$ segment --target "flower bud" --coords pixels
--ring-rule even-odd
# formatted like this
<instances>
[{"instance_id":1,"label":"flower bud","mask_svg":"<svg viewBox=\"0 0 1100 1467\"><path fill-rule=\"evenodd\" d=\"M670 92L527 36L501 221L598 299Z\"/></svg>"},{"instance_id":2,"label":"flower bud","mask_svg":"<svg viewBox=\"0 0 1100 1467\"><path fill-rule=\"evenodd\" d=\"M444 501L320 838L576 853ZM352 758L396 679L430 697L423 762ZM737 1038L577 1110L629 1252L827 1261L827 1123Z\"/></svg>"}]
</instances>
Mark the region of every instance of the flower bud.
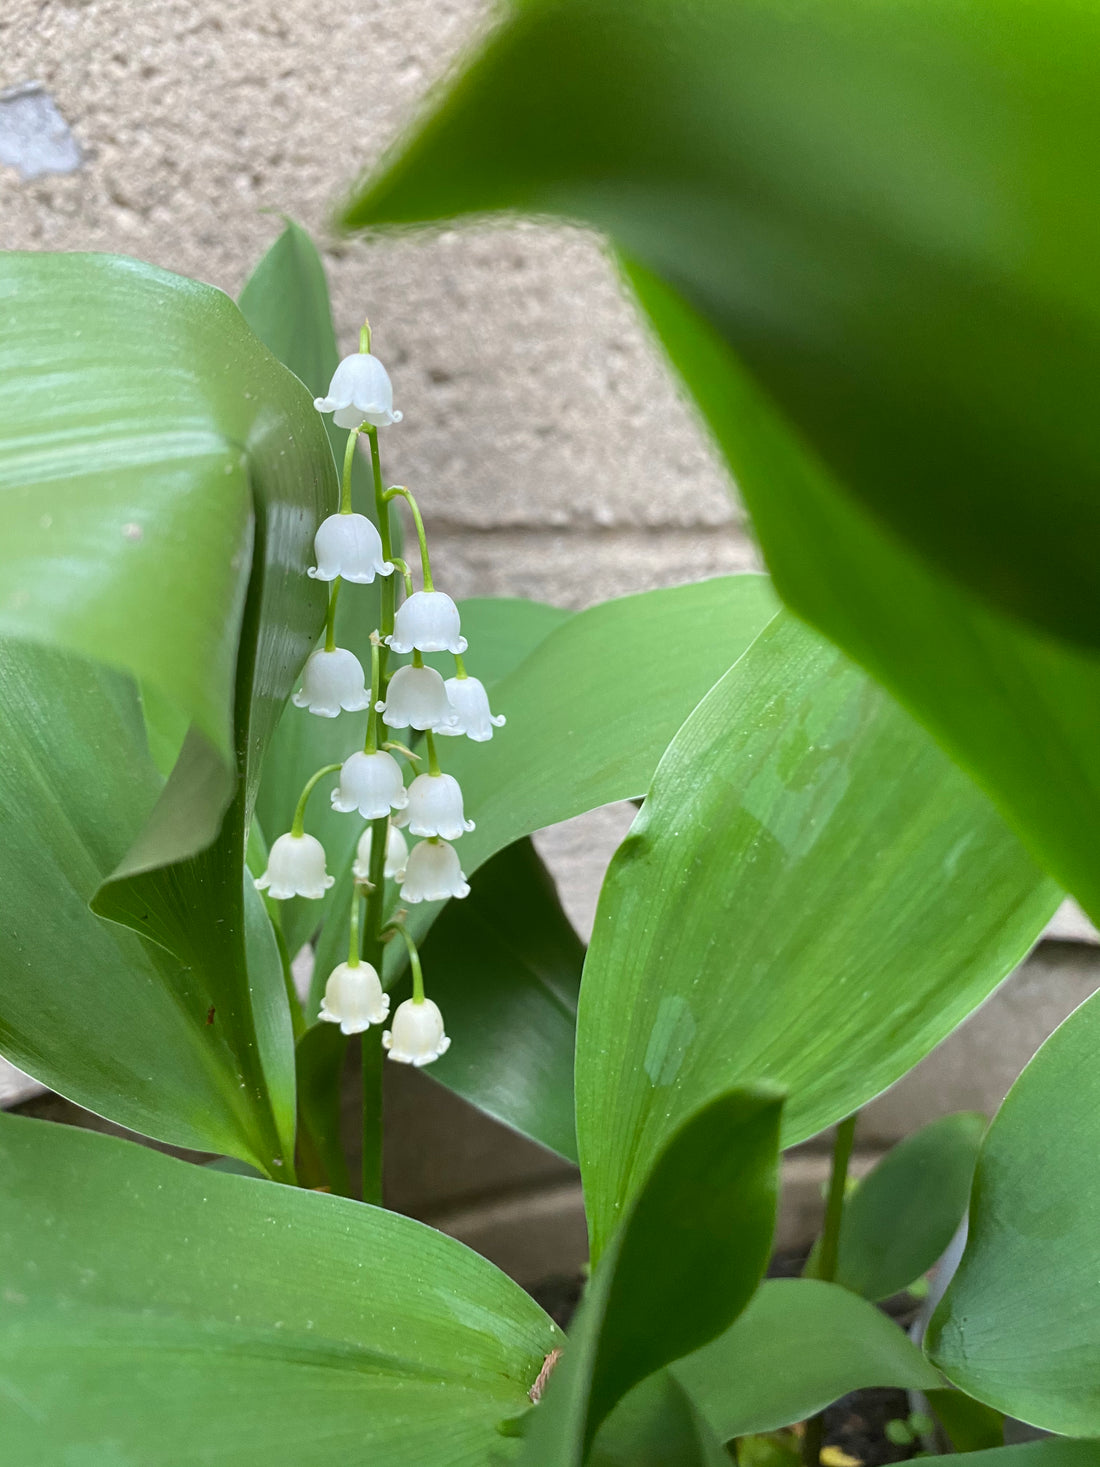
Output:
<instances>
[{"instance_id":1,"label":"flower bud","mask_svg":"<svg viewBox=\"0 0 1100 1467\"><path fill-rule=\"evenodd\" d=\"M334 883L334 877L326 873L324 848L316 838L307 834L296 836L290 832L277 837L269 852L267 870L254 881L257 889L268 892L272 899L285 900L298 896L320 900Z\"/></svg>"},{"instance_id":2,"label":"flower bud","mask_svg":"<svg viewBox=\"0 0 1100 1467\"><path fill-rule=\"evenodd\" d=\"M422 1067L441 1057L450 1046L450 1038L445 1034L442 1015L438 1007L432 1000L425 998L419 1003L412 999L405 1000L397 1008L392 1019L392 1029L383 1032L382 1043L391 1060Z\"/></svg>"},{"instance_id":3,"label":"flower bud","mask_svg":"<svg viewBox=\"0 0 1100 1467\"><path fill-rule=\"evenodd\" d=\"M434 668L403 666L396 671L389 684L385 700L378 702L376 706L383 714L383 720L390 728L399 729L410 726L419 730L434 729L453 723L458 717L448 701L443 679Z\"/></svg>"},{"instance_id":4,"label":"flower bud","mask_svg":"<svg viewBox=\"0 0 1100 1467\"><path fill-rule=\"evenodd\" d=\"M444 683L448 698L459 718L454 725L440 727L438 731L441 735L454 736L464 735L475 741L489 741L493 735L493 727L501 727L507 722L504 715L492 716L486 690L479 679L468 676L464 678L452 677Z\"/></svg>"},{"instance_id":5,"label":"flower bud","mask_svg":"<svg viewBox=\"0 0 1100 1467\"><path fill-rule=\"evenodd\" d=\"M400 890L401 899L410 903L445 900L449 898L464 898L469 894L470 888L461 869L458 856L452 847L443 840L427 839L415 845L409 855L404 880Z\"/></svg>"},{"instance_id":6,"label":"flower bud","mask_svg":"<svg viewBox=\"0 0 1100 1467\"><path fill-rule=\"evenodd\" d=\"M371 354L360 352L344 358L337 367L330 384L327 397L314 400L315 409L323 413L333 412L335 426L346 429L358 428L364 422L374 427L385 427L400 421L403 414L394 410L392 384L383 364Z\"/></svg>"},{"instance_id":7,"label":"flower bud","mask_svg":"<svg viewBox=\"0 0 1100 1467\"><path fill-rule=\"evenodd\" d=\"M343 813L357 810L365 819L374 819L389 815L391 809L402 809L408 804L408 794L403 783L402 771L396 760L388 752L367 753L361 751L351 754L341 768L338 786L331 792L331 802L334 809Z\"/></svg>"},{"instance_id":8,"label":"flower bud","mask_svg":"<svg viewBox=\"0 0 1100 1467\"><path fill-rule=\"evenodd\" d=\"M408 845L400 830L391 824L389 828L383 874L386 879L400 881L404 879L408 854ZM353 874L357 880L366 881L370 879L370 862L372 846L372 829L368 826L358 841L355 861L353 865Z\"/></svg>"},{"instance_id":9,"label":"flower bud","mask_svg":"<svg viewBox=\"0 0 1100 1467\"><path fill-rule=\"evenodd\" d=\"M460 655L467 649L467 642L460 632L460 615L454 600L446 593L434 591L419 591L408 597L396 611L393 633L386 638L387 643L398 655L417 650L424 652L446 651Z\"/></svg>"},{"instance_id":10,"label":"flower bud","mask_svg":"<svg viewBox=\"0 0 1100 1467\"><path fill-rule=\"evenodd\" d=\"M328 516L322 523L313 538L317 565L308 569L308 576L327 582L340 578L353 583L366 584L372 583L376 575L387 576L393 573L394 564L384 559L381 538L377 528L366 516L356 513L339 513Z\"/></svg>"},{"instance_id":11,"label":"flower bud","mask_svg":"<svg viewBox=\"0 0 1100 1467\"><path fill-rule=\"evenodd\" d=\"M448 840L455 840L475 828L474 822L464 819L463 798L459 782L450 775L425 773L417 776L408 788L408 828L411 835L427 837L442 837Z\"/></svg>"},{"instance_id":12,"label":"flower bud","mask_svg":"<svg viewBox=\"0 0 1100 1467\"><path fill-rule=\"evenodd\" d=\"M382 989L378 973L371 963L362 962L354 966L342 962L335 968L328 979L321 1003L319 1016L321 1020L339 1024L342 1033L349 1035L363 1032L373 1024L383 1023L389 1014L390 1000Z\"/></svg>"},{"instance_id":13,"label":"flower bud","mask_svg":"<svg viewBox=\"0 0 1100 1467\"><path fill-rule=\"evenodd\" d=\"M353 653L345 649L337 648L332 651L320 649L310 655L303 670L301 690L293 695L294 704L320 716L336 718L341 710L358 711L369 707L370 693L366 687L363 667Z\"/></svg>"}]
</instances>

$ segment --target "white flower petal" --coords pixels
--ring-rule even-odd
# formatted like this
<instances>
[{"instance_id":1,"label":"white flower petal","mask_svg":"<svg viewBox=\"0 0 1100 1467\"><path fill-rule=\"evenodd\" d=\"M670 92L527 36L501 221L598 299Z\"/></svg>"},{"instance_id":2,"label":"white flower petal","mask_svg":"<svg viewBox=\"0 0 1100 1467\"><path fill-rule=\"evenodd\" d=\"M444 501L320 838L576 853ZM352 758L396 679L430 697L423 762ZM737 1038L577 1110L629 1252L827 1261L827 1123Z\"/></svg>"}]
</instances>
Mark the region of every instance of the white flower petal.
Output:
<instances>
[{"instance_id":1,"label":"white flower petal","mask_svg":"<svg viewBox=\"0 0 1100 1467\"><path fill-rule=\"evenodd\" d=\"M452 724L457 717L448 700L442 676L432 668L405 666L396 671L388 686L386 698L377 705L387 726L398 729L410 726L419 730L436 729L445 724Z\"/></svg>"},{"instance_id":2,"label":"white flower petal","mask_svg":"<svg viewBox=\"0 0 1100 1467\"><path fill-rule=\"evenodd\" d=\"M348 814L356 809L365 819L375 819L389 815L391 809L404 808L408 801L401 769L396 760L388 753L381 751L370 754L361 751L351 754L341 767L339 783L330 796L333 809Z\"/></svg>"},{"instance_id":3,"label":"white flower petal","mask_svg":"<svg viewBox=\"0 0 1100 1467\"><path fill-rule=\"evenodd\" d=\"M320 716L336 718L341 710L358 711L369 707L370 695L366 685L362 666L353 653L345 649L337 648L330 652L322 648L310 655L303 670L301 690L293 695L294 704Z\"/></svg>"},{"instance_id":4,"label":"white flower petal","mask_svg":"<svg viewBox=\"0 0 1100 1467\"><path fill-rule=\"evenodd\" d=\"M467 897L470 890L456 852L445 840L425 839L414 846L408 857L404 880L400 890L402 900L412 903Z\"/></svg>"},{"instance_id":5,"label":"white flower petal","mask_svg":"<svg viewBox=\"0 0 1100 1467\"><path fill-rule=\"evenodd\" d=\"M458 715L457 723L449 726L441 726L438 731L441 735L454 736L466 736L475 741L487 741L493 737L493 728L503 726L507 720L504 715L494 716L491 712L486 690L479 679L469 676L449 678L445 684L448 699Z\"/></svg>"},{"instance_id":6,"label":"white flower petal","mask_svg":"<svg viewBox=\"0 0 1100 1467\"><path fill-rule=\"evenodd\" d=\"M376 427L385 427L400 421L403 414L393 409L392 385L383 364L375 357L367 353L355 353L343 359L337 366L326 397L315 399L313 406L322 413L333 412L335 425L350 429L366 423Z\"/></svg>"},{"instance_id":7,"label":"white flower petal","mask_svg":"<svg viewBox=\"0 0 1100 1467\"><path fill-rule=\"evenodd\" d=\"M408 597L396 611L394 632L386 638L388 644L396 653L403 654L416 650L423 652L447 651L459 655L467 649L467 641L460 633L460 615L454 600L446 593L434 591L419 591Z\"/></svg>"},{"instance_id":8,"label":"white flower petal","mask_svg":"<svg viewBox=\"0 0 1100 1467\"><path fill-rule=\"evenodd\" d=\"M357 584L369 584L379 575L386 576L392 574L394 566L383 557L381 537L375 525L364 515L339 513L326 517L313 537L317 565L307 570L310 577L330 582L338 578Z\"/></svg>"},{"instance_id":9,"label":"white flower petal","mask_svg":"<svg viewBox=\"0 0 1100 1467\"><path fill-rule=\"evenodd\" d=\"M474 822L465 819L462 792L457 780L447 774L434 775L426 773L417 776L408 788L408 828L411 835L427 837L441 837L454 841L475 828Z\"/></svg>"},{"instance_id":10,"label":"white flower petal","mask_svg":"<svg viewBox=\"0 0 1100 1467\"><path fill-rule=\"evenodd\" d=\"M432 1000L425 998L418 1004L411 998L401 1003L394 1013L391 1030L383 1031L382 1042L391 1060L420 1067L431 1063L443 1055L450 1046L450 1038L445 1034L442 1015L438 1007Z\"/></svg>"},{"instance_id":11,"label":"white flower petal","mask_svg":"<svg viewBox=\"0 0 1100 1467\"><path fill-rule=\"evenodd\" d=\"M316 838L307 834L300 836L287 833L278 837L269 852L267 869L254 883L258 890L265 891L275 900L286 900L296 896L320 900L336 879L325 871L325 849Z\"/></svg>"},{"instance_id":12,"label":"white flower petal","mask_svg":"<svg viewBox=\"0 0 1100 1467\"><path fill-rule=\"evenodd\" d=\"M404 879L408 854L408 845L401 831L391 824L388 831L386 854L383 874L386 879L400 881ZM372 828L368 826L358 841L353 873L357 880L369 881L372 843Z\"/></svg>"},{"instance_id":13,"label":"white flower petal","mask_svg":"<svg viewBox=\"0 0 1100 1467\"><path fill-rule=\"evenodd\" d=\"M371 963L361 962L354 966L343 962L333 970L327 982L319 1016L324 1021L338 1023L344 1034L362 1033L373 1024L383 1023L389 1015L390 997L383 992L378 973Z\"/></svg>"}]
</instances>

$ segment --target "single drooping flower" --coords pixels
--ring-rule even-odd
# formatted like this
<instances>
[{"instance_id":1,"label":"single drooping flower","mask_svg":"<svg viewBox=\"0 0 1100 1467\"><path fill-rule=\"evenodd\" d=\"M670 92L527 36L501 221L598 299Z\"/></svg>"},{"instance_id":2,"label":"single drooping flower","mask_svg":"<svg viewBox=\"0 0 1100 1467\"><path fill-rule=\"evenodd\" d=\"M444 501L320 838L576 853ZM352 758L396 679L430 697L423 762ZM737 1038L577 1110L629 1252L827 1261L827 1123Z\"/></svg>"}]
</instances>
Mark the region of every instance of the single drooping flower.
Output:
<instances>
[{"instance_id":1,"label":"single drooping flower","mask_svg":"<svg viewBox=\"0 0 1100 1467\"><path fill-rule=\"evenodd\" d=\"M394 565L384 558L380 533L370 519L358 513L339 513L328 516L322 523L313 538L317 565L308 569L308 576L327 582L340 579L359 584L371 584L377 575L387 576L393 573Z\"/></svg>"},{"instance_id":2,"label":"single drooping flower","mask_svg":"<svg viewBox=\"0 0 1100 1467\"><path fill-rule=\"evenodd\" d=\"M354 429L365 423L377 428L389 426L400 421L403 414L394 410L392 385L386 369L377 358L366 352L359 352L344 358L337 367L330 384L327 396L314 401L315 408L322 413L333 413L336 426L346 429Z\"/></svg>"},{"instance_id":3,"label":"single drooping flower","mask_svg":"<svg viewBox=\"0 0 1100 1467\"><path fill-rule=\"evenodd\" d=\"M388 833L383 875L386 879L400 881L404 879L408 854L408 845L400 830L391 824ZM358 841L355 861L353 865L353 874L358 881L370 880L370 862L372 846L372 829L368 826Z\"/></svg>"},{"instance_id":4,"label":"single drooping flower","mask_svg":"<svg viewBox=\"0 0 1100 1467\"><path fill-rule=\"evenodd\" d=\"M446 1052L450 1045L450 1038L445 1034L443 1020L439 1007L430 999L424 998L417 1002L415 998L403 1001L397 1008L393 1016L391 1030L383 1031L382 1042L391 1060L419 1067L432 1063Z\"/></svg>"},{"instance_id":5,"label":"single drooping flower","mask_svg":"<svg viewBox=\"0 0 1100 1467\"><path fill-rule=\"evenodd\" d=\"M453 847L444 840L429 838L421 841L414 846L408 857L404 880L400 890L401 899L410 903L445 900L449 898L464 898L469 894L470 888L461 869L458 856Z\"/></svg>"},{"instance_id":6,"label":"single drooping flower","mask_svg":"<svg viewBox=\"0 0 1100 1467\"><path fill-rule=\"evenodd\" d=\"M506 720L504 715L492 715L487 693L481 681L474 676L448 678L445 684L448 699L459 716L456 724L440 726L438 731L441 735L454 736L465 736L475 741L489 741L493 735L493 728L503 726Z\"/></svg>"},{"instance_id":7,"label":"single drooping flower","mask_svg":"<svg viewBox=\"0 0 1100 1467\"><path fill-rule=\"evenodd\" d=\"M267 870L254 881L257 889L267 892L275 900L286 900L296 896L319 900L334 883L334 877L326 873L324 848L316 838L307 834L297 835L287 832L276 839L269 852Z\"/></svg>"},{"instance_id":8,"label":"single drooping flower","mask_svg":"<svg viewBox=\"0 0 1100 1467\"><path fill-rule=\"evenodd\" d=\"M467 640L461 636L459 611L453 599L447 593L424 589L408 597L396 611L393 633L385 639L394 652L403 654L414 651L464 653L467 648Z\"/></svg>"},{"instance_id":9,"label":"single drooping flower","mask_svg":"<svg viewBox=\"0 0 1100 1467\"><path fill-rule=\"evenodd\" d=\"M455 777L442 773L426 773L417 776L408 788L408 829L412 835L426 837L441 837L454 841L475 828L474 822L465 819L461 789Z\"/></svg>"},{"instance_id":10,"label":"single drooping flower","mask_svg":"<svg viewBox=\"0 0 1100 1467\"><path fill-rule=\"evenodd\" d=\"M389 753L382 751L368 753L361 751L351 754L341 767L338 786L331 792L331 804L334 809L346 814L356 810L366 819L374 819L389 815L391 809L402 809L408 804L408 794L404 786L401 767Z\"/></svg>"},{"instance_id":11,"label":"single drooping flower","mask_svg":"<svg viewBox=\"0 0 1100 1467\"><path fill-rule=\"evenodd\" d=\"M395 672L389 684L385 700L377 702L376 707L383 715L383 720L390 728L399 729L410 726L418 730L436 729L455 721L457 717L448 700L443 679L435 669L425 667L403 666Z\"/></svg>"},{"instance_id":12,"label":"single drooping flower","mask_svg":"<svg viewBox=\"0 0 1100 1467\"><path fill-rule=\"evenodd\" d=\"M345 962L338 965L332 972L327 982L320 1008L320 1018L325 1021L339 1024L341 1031L347 1035L364 1032L372 1024L382 1023L389 1015L390 997L383 992L378 973L372 964L365 962L353 964Z\"/></svg>"},{"instance_id":13,"label":"single drooping flower","mask_svg":"<svg viewBox=\"0 0 1100 1467\"><path fill-rule=\"evenodd\" d=\"M358 711L369 707L370 693L366 687L364 671L357 657L347 649L336 648L332 650L320 649L311 654L306 663L302 676L302 688L292 696L294 704L320 716L334 718L343 710Z\"/></svg>"}]
</instances>

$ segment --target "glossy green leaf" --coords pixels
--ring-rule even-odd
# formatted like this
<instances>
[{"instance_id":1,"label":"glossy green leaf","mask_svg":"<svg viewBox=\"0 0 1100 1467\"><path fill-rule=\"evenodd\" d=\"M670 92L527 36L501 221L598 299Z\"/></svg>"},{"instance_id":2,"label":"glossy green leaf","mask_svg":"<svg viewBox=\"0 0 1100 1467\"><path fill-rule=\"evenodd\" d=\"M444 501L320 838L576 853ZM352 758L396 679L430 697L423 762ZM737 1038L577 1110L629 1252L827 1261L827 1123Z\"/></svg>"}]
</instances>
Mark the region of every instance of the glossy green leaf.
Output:
<instances>
[{"instance_id":1,"label":"glossy green leaf","mask_svg":"<svg viewBox=\"0 0 1100 1467\"><path fill-rule=\"evenodd\" d=\"M662 1370L638 1386L620 1404L598 1434L588 1459L588 1467L730 1467L730 1458L689 1395L667 1370Z\"/></svg>"},{"instance_id":2,"label":"glossy green leaf","mask_svg":"<svg viewBox=\"0 0 1100 1467\"><path fill-rule=\"evenodd\" d=\"M304 521L336 491L323 430L303 389L256 340L231 302L216 290L127 259L80 254L12 253L0 259L0 307L6 343L0 379L0 634L58 646L126 671L176 705L193 727L193 754L203 774L186 782L172 819L162 819L135 864L160 865L211 841L232 791L237 753L232 718L239 673L237 651L255 554L284 579L304 568ZM318 591L299 592L263 655L262 678L281 702L276 664L298 665L315 633Z\"/></svg>"},{"instance_id":3,"label":"glossy green leaf","mask_svg":"<svg viewBox=\"0 0 1100 1467\"><path fill-rule=\"evenodd\" d=\"M935 1389L941 1378L899 1326L871 1304L835 1284L805 1279L765 1281L741 1316L720 1337L670 1368L721 1440L768 1431L803 1420L852 1391L863 1388L892 1386L910 1390ZM604 1429L614 1432L614 1415Z\"/></svg>"},{"instance_id":4,"label":"glossy green leaf","mask_svg":"<svg viewBox=\"0 0 1100 1467\"><path fill-rule=\"evenodd\" d=\"M1001 618L927 566L855 504L769 406L719 336L675 291L635 264L627 273L674 361L693 391L733 469L781 593L794 609L853 655L910 707L995 801L1042 864L1094 914L1100 914L1100 874L1089 831L1100 818L1100 753L1093 733L1100 718L1100 660Z\"/></svg>"},{"instance_id":5,"label":"glossy green leaf","mask_svg":"<svg viewBox=\"0 0 1100 1467\"><path fill-rule=\"evenodd\" d=\"M1100 1079L1096 1060L1100 1039L1100 998L1094 996L1073 1013L1041 1048L1014 1085L991 1126L979 1158L971 1205L970 1236L960 1267L932 1322L928 1351L953 1382L978 1399L1030 1423L1070 1435L1100 1434L1100 1238L1095 1221L1100 1199Z\"/></svg>"},{"instance_id":6,"label":"glossy green leaf","mask_svg":"<svg viewBox=\"0 0 1100 1467\"><path fill-rule=\"evenodd\" d=\"M701 1346L725 1329L748 1302L767 1263L775 1220L778 1134L782 1101L777 1091L759 1088L727 1092L685 1119L655 1160L620 1230L592 1277L565 1354L529 1429L523 1459L525 1467L579 1467L601 1422L626 1392L659 1368Z\"/></svg>"},{"instance_id":7,"label":"glossy green leaf","mask_svg":"<svg viewBox=\"0 0 1100 1467\"><path fill-rule=\"evenodd\" d=\"M374 1461L394 1467L481 1467L502 1442L496 1424L522 1407L547 1352L562 1342L560 1333L527 1295L494 1267L459 1244L410 1220L356 1203L190 1166L118 1140L45 1123L0 1117L0 1160L5 1180L0 1202L0 1265L5 1303L0 1325L0 1427L7 1452L26 1467L131 1462L147 1467L199 1467L217 1460L239 1467L330 1467L338 1461Z\"/></svg>"},{"instance_id":8,"label":"glossy green leaf","mask_svg":"<svg viewBox=\"0 0 1100 1467\"><path fill-rule=\"evenodd\" d=\"M882 1299L900 1291L931 1269L947 1248L966 1211L974 1169L987 1118L971 1111L937 1118L890 1150L845 1201L835 1281L869 1299Z\"/></svg>"},{"instance_id":9,"label":"glossy green leaf","mask_svg":"<svg viewBox=\"0 0 1100 1467\"><path fill-rule=\"evenodd\" d=\"M790 616L779 616L695 710L664 756L645 804L604 883L581 991L576 1072L578 1138L594 1254L598 1255L663 1142L682 1119L718 1089L758 1079L774 1080L790 1093L784 1117L785 1144L797 1142L852 1112L899 1077L953 1029L1019 962L1049 919L1059 898L984 798L895 703L838 653Z\"/></svg>"},{"instance_id":10,"label":"glossy green leaf","mask_svg":"<svg viewBox=\"0 0 1100 1467\"><path fill-rule=\"evenodd\" d=\"M1052 1439L953 1455L923 1457L922 1461L932 1467L1100 1467L1100 1441Z\"/></svg>"},{"instance_id":11,"label":"glossy green leaf","mask_svg":"<svg viewBox=\"0 0 1100 1467\"><path fill-rule=\"evenodd\" d=\"M1100 246L1100 218L1092 203L1095 133L1100 120L1100 16L1070 0L1003 0L994 19L959 0L874 8L856 1L699 0L670 19L663 0L525 0L510 11L414 136L346 212L352 228L503 208L576 217L605 230L703 310L845 489L937 563L990 598L1076 641L1100 643L1100 499L1095 492L1100 426L1092 404L1100 366L1100 289L1092 263Z\"/></svg>"},{"instance_id":12,"label":"glossy green leaf","mask_svg":"<svg viewBox=\"0 0 1100 1467\"><path fill-rule=\"evenodd\" d=\"M6 914L0 932L0 1052L22 1068L70 1099L121 1124L180 1146L237 1154L262 1165L267 1158L268 1101L242 1084L241 1060L222 1021L230 975L199 960L193 964L93 914L87 903L140 831L163 783L146 750L140 703L132 681L100 664L21 641L0 641L0 680L4 689L4 716L0 723L0 808L4 813L4 839L0 844L0 881Z\"/></svg>"},{"instance_id":13,"label":"glossy green leaf","mask_svg":"<svg viewBox=\"0 0 1100 1467\"><path fill-rule=\"evenodd\" d=\"M431 995L444 1011L452 1046L432 1068L432 1076L477 1106L571 1160L576 1161L573 1080L576 1008L585 949L560 905L554 883L529 840L524 839L496 855L474 875L470 897L447 905L422 950L425 972L430 974Z\"/></svg>"}]
</instances>

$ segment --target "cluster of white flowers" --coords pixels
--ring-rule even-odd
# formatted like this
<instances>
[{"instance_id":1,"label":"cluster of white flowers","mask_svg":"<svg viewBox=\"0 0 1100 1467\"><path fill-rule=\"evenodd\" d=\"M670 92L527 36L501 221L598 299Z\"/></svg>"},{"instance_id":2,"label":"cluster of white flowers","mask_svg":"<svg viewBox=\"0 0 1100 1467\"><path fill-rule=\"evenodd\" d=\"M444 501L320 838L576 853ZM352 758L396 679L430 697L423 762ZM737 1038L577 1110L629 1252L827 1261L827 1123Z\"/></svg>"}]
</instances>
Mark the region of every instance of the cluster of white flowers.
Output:
<instances>
[{"instance_id":1,"label":"cluster of white flowers","mask_svg":"<svg viewBox=\"0 0 1100 1467\"><path fill-rule=\"evenodd\" d=\"M335 718L343 711L370 710L364 748L314 774L301 795L291 830L274 841L257 887L278 901L297 896L320 899L333 884L321 842L304 831L305 804L313 787L324 775L339 772L331 797L332 809L373 821L388 820L383 877L397 883L405 904L467 897L470 889L452 843L475 826L466 816L459 782L439 768L435 735L487 741L505 719L492 714L484 685L466 672L459 609L449 595L434 589L421 516L412 495L402 486L377 495L384 516L393 497L405 498L416 522L424 576L423 590L413 591L408 569L388 549L373 521L351 510L350 473L357 435L397 423L390 380L382 363L369 353L369 335L365 334L364 349L340 362L327 394L314 405L350 431L340 511L327 517L315 532L313 578L331 584L325 643L308 658L293 703L320 717ZM375 966L359 957L358 916L361 890L370 891L372 828L368 826L359 839L352 872L354 881L349 959L331 972L319 1015L350 1035L387 1020L390 1004ZM340 583L367 584L400 570L407 594L393 616L392 630L372 635L371 685L357 656L334 643L334 612ZM438 1006L425 997L416 946L403 928L397 928L408 946L413 976L413 997L399 1005L381 1039L391 1059L421 1067L440 1057L450 1044ZM379 719L392 731L413 729L424 734L429 768L407 784L395 752L418 764L420 758L394 741L379 746ZM448 652L455 658L455 675L447 680L422 662L424 653ZM386 682L383 670L390 655L412 655ZM402 829L418 839L410 851Z\"/></svg>"}]
</instances>

